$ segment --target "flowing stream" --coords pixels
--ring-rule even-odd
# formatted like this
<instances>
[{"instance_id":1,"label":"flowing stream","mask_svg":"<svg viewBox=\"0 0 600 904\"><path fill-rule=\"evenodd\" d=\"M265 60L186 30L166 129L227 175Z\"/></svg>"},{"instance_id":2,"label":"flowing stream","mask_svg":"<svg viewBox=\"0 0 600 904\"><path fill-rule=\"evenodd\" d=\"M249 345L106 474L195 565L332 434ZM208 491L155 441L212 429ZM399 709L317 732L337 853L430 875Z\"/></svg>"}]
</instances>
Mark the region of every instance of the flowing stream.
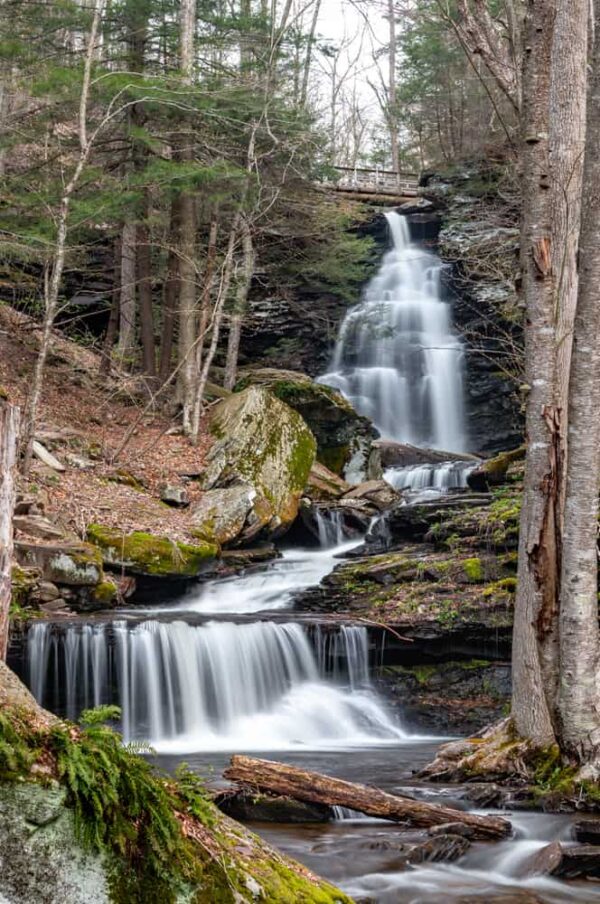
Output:
<instances>
[{"instance_id":1,"label":"flowing stream","mask_svg":"<svg viewBox=\"0 0 600 904\"><path fill-rule=\"evenodd\" d=\"M345 538L341 519L322 513L318 525L320 548L286 550L277 561L232 578L199 585L177 603L120 613L118 618L32 623L26 638L23 673L39 702L75 720L82 709L106 703L120 704L124 739L150 741L165 768L172 768L183 758L204 775L211 765L219 775L230 751L285 752L285 761L397 792L406 791L451 803L457 789L419 787L410 774L434 757L435 741L410 734L371 684L372 653L367 629L360 625L321 625L293 619L293 594L319 582L356 543ZM342 390L361 412L372 417L385 438L451 451L463 450L467 443L463 422L463 350L451 329L449 308L440 292L440 260L412 244L406 219L387 213L393 244L360 304L348 314L342 326L331 370L321 380ZM550 840L569 838L569 818L511 813L516 838L494 845L475 844L458 864L431 864L405 869L398 858L404 843L424 840L424 833L338 809L335 822L316 826L257 825L261 834L358 898L385 904L478 900L551 904L600 901L598 887L526 877L526 858ZM385 473L391 484L426 492L464 486L469 463L451 461L438 465L423 465Z\"/></svg>"}]
</instances>

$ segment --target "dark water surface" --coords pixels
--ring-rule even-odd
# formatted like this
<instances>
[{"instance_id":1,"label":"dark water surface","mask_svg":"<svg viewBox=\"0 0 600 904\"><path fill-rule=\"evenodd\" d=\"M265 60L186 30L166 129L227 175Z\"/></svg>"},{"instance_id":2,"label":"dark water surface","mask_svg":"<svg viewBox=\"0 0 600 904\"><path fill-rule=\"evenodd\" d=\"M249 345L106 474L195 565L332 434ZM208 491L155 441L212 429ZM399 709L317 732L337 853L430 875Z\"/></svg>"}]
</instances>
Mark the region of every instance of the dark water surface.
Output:
<instances>
[{"instance_id":1,"label":"dark water surface","mask_svg":"<svg viewBox=\"0 0 600 904\"><path fill-rule=\"evenodd\" d=\"M593 882L566 883L540 877L527 877L526 863L536 852L552 841L570 843L572 817L521 812L503 814L512 821L515 831L514 839L494 844L475 843L458 864L429 864L402 869L399 844L426 840L426 833L379 820L364 818L346 818L327 824L291 825L255 823L250 827L272 844L341 888L356 899L382 904L423 904L446 902L486 901L490 904L561 904L565 902L600 902L600 884ZM429 800L465 809L468 805L461 798L463 789L449 786L425 785L415 780L413 773L432 759L439 742L415 740L402 746L345 751L301 751L252 754L285 762L353 781L374 785L399 794L405 789ZM183 760L214 786L223 785L222 772L229 761L229 754L208 753L177 757L157 757L158 764L171 772Z\"/></svg>"}]
</instances>

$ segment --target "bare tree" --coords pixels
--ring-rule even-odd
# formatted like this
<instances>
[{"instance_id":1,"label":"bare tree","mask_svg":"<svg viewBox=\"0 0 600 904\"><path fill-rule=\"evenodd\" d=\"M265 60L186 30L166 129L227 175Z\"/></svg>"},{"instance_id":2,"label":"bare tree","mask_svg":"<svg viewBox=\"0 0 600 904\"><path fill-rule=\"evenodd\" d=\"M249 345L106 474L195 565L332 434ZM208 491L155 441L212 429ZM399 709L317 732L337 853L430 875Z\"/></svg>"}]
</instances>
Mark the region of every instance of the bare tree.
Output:
<instances>
[{"instance_id":1,"label":"bare tree","mask_svg":"<svg viewBox=\"0 0 600 904\"><path fill-rule=\"evenodd\" d=\"M0 398L0 661L5 660L8 642L10 605L11 601L11 574L13 551L13 518L16 490L16 466L20 413L18 408Z\"/></svg>"},{"instance_id":2,"label":"bare tree","mask_svg":"<svg viewBox=\"0 0 600 904\"><path fill-rule=\"evenodd\" d=\"M598 563L597 559L598 483L600 476L600 306L597 301L600 282L600 43L595 41L592 75L588 103L583 195L585 199L581 221L581 236L579 248L579 286L569 386L569 437L566 479L560 611L560 656L561 678L558 688L558 700L561 749L574 761L585 764L585 776L597 778L600 770L600 693L598 684L600 664L600 643L598 625ZM596 3L595 32L600 35L600 5Z\"/></svg>"}]
</instances>

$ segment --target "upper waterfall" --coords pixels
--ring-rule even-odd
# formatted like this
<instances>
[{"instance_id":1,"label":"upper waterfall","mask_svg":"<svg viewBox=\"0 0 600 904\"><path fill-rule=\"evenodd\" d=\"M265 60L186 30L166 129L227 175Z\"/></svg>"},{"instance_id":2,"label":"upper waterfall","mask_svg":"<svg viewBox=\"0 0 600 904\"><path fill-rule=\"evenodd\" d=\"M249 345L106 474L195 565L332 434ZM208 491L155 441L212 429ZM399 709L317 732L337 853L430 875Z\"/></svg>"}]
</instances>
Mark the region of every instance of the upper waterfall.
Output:
<instances>
[{"instance_id":1,"label":"upper waterfall","mask_svg":"<svg viewBox=\"0 0 600 904\"><path fill-rule=\"evenodd\" d=\"M462 343L451 327L449 304L442 299L441 280L442 261L412 242L407 218L392 211L385 214L394 246L384 256L379 270L366 287L363 300L348 312L341 326L330 370L320 378L321 382L340 390L360 413L369 416L384 438L425 447L462 452L468 443L465 434L463 388L464 356Z\"/></svg>"}]
</instances>

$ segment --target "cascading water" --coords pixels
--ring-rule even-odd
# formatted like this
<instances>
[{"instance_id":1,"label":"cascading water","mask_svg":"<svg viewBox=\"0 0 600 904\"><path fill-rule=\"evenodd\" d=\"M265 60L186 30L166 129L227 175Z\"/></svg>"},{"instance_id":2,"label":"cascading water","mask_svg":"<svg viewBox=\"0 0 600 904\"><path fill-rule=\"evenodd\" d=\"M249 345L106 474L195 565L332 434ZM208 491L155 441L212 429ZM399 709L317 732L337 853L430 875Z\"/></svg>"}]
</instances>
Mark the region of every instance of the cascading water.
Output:
<instances>
[{"instance_id":1,"label":"cascading water","mask_svg":"<svg viewBox=\"0 0 600 904\"><path fill-rule=\"evenodd\" d=\"M442 299L441 282L442 261L412 242L407 218L389 211L386 215L394 247L384 255L379 271L366 287L363 300L348 312L342 324L330 370L319 378L321 382L340 390L358 412L371 418L384 439L451 452L462 452L467 446L464 424L464 354L461 340L451 329L450 306ZM439 489L466 485L466 469L443 466L426 468L414 479L405 472L399 479L408 481L401 485L415 488L434 487Z\"/></svg>"},{"instance_id":2,"label":"cascading water","mask_svg":"<svg viewBox=\"0 0 600 904\"><path fill-rule=\"evenodd\" d=\"M62 628L43 622L30 627L27 640L28 683L39 702L73 719L87 706L116 702L122 709L122 729L125 740L146 740L161 752L240 749L268 750L305 746L312 748L397 743L406 738L369 685L367 629L348 626L330 634L317 630L312 641L309 630L298 624L212 622L196 627L181 621L170 622L148 621L134 625L120 620L109 624L74 624Z\"/></svg>"},{"instance_id":3,"label":"cascading water","mask_svg":"<svg viewBox=\"0 0 600 904\"><path fill-rule=\"evenodd\" d=\"M431 489L439 490L463 488L467 486L467 476L473 467L472 463L458 461L456 462L447 462L440 465L429 464L387 469L384 473L384 479L396 489L408 489L416 491Z\"/></svg>"}]
</instances>

